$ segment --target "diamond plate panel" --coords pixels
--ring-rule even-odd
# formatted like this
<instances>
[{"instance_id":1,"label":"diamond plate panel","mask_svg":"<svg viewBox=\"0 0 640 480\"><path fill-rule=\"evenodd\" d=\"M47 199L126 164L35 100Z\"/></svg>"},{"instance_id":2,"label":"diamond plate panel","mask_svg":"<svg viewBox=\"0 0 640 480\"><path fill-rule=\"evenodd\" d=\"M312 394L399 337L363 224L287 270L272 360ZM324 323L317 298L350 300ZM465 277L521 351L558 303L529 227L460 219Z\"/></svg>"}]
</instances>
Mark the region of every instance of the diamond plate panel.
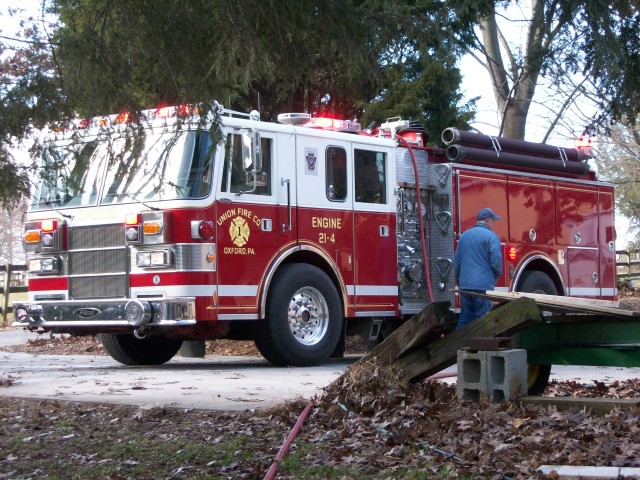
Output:
<instances>
[{"instance_id":1,"label":"diamond plate panel","mask_svg":"<svg viewBox=\"0 0 640 480\"><path fill-rule=\"evenodd\" d=\"M453 178L451 164L433 164L429 170L428 183L436 188L431 194L430 229L430 248L430 269L431 273L430 278L434 297L434 301L450 301L453 305L454 294L449 290L455 286L452 266L454 251L454 234L453 227L454 223L453 200Z\"/></svg>"},{"instance_id":2,"label":"diamond plate panel","mask_svg":"<svg viewBox=\"0 0 640 480\"><path fill-rule=\"evenodd\" d=\"M396 151L396 168L397 182L415 183L415 176L413 166L409 152L406 148L398 148ZM418 150L414 150L414 154L417 164L419 177L421 185L426 185L428 181L428 159L426 151Z\"/></svg>"}]
</instances>

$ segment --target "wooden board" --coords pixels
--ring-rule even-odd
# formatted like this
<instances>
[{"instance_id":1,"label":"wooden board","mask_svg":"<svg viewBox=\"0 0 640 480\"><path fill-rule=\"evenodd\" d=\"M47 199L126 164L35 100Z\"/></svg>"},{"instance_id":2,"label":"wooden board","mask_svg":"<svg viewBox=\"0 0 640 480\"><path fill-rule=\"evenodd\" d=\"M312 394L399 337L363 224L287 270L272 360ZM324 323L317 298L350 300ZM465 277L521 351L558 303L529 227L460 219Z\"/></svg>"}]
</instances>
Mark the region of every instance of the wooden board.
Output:
<instances>
[{"instance_id":1,"label":"wooden board","mask_svg":"<svg viewBox=\"0 0 640 480\"><path fill-rule=\"evenodd\" d=\"M486 291L484 295L479 295L497 302L511 301L521 298L531 298L540 306L546 309L564 312L569 311L590 313L596 315L603 315L621 318L640 318L640 312L621 308L619 302L613 301L549 295L520 292L510 292ZM473 291L467 293L473 295ZM463 290L458 290L458 292L463 292Z\"/></svg>"},{"instance_id":2,"label":"wooden board","mask_svg":"<svg viewBox=\"0 0 640 480\"><path fill-rule=\"evenodd\" d=\"M520 298L497 308L480 318L458 330L410 352L397 358L396 363L404 372L407 378L413 381L418 381L454 364L457 359L457 351L468 346L470 340L477 337L510 336L533 324L540 323L542 319L538 308L532 299Z\"/></svg>"},{"instance_id":3,"label":"wooden board","mask_svg":"<svg viewBox=\"0 0 640 480\"><path fill-rule=\"evenodd\" d=\"M586 409L600 415L609 413L615 408L640 408L640 399L593 398L581 397L554 397L528 396L517 399L520 404L547 406L554 405L558 410L581 409Z\"/></svg>"},{"instance_id":4,"label":"wooden board","mask_svg":"<svg viewBox=\"0 0 640 480\"><path fill-rule=\"evenodd\" d=\"M376 356L382 364L388 364L400 357L440 336L440 334L450 332L455 328L456 320L454 315L450 308L450 302L436 302L429 305L418 314L413 316L397 329L387 338L360 359L357 363L363 363Z\"/></svg>"}]
</instances>

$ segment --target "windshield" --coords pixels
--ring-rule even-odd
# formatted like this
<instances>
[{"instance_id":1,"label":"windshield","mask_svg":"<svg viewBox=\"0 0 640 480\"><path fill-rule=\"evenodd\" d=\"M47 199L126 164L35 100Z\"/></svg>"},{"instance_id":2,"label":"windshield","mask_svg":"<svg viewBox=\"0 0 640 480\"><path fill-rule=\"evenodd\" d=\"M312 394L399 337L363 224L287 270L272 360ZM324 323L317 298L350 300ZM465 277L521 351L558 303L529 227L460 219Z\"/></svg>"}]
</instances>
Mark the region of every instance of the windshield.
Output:
<instances>
[{"instance_id":1,"label":"windshield","mask_svg":"<svg viewBox=\"0 0 640 480\"><path fill-rule=\"evenodd\" d=\"M203 131L186 131L182 132L149 132L143 135L106 138L82 144L55 145L47 149L43 156L44 166L41 170L39 181L32 204L32 210L96 205L98 201L102 204L129 203L140 201L198 198L204 197L210 193L212 179L213 159L209 134Z\"/></svg>"},{"instance_id":2,"label":"windshield","mask_svg":"<svg viewBox=\"0 0 640 480\"><path fill-rule=\"evenodd\" d=\"M62 146L50 146L44 149L43 156L43 165L39 172L37 187L31 205L31 210L37 210L95 204L98 195L100 165L92 161L96 147L95 142L80 144L70 144Z\"/></svg>"}]
</instances>

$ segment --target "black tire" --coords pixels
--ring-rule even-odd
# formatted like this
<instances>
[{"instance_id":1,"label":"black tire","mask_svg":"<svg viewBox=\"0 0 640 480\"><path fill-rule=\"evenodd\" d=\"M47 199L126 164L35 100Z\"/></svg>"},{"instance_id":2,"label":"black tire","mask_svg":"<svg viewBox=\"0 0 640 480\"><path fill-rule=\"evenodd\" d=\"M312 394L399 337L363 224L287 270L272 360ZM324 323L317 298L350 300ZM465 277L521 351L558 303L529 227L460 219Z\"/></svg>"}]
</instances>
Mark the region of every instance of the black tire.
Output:
<instances>
[{"instance_id":1,"label":"black tire","mask_svg":"<svg viewBox=\"0 0 640 480\"><path fill-rule=\"evenodd\" d=\"M545 273L540 271L529 271L523 273L521 278L518 284L517 291L521 292L554 295L558 295L558 291L556 286L552 279ZM528 379L527 383L528 389L528 395L538 395L542 394L548 384L551 370L551 365L547 364L528 364Z\"/></svg>"},{"instance_id":2,"label":"black tire","mask_svg":"<svg viewBox=\"0 0 640 480\"><path fill-rule=\"evenodd\" d=\"M517 291L519 292L534 293L552 295L558 295L558 291L556 286L552 279L545 273L540 271L528 271L523 273L521 278L518 283Z\"/></svg>"},{"instance_id":3,"label":"black tire","mask_svg":"<svg viewBox=\"0 0 640 480\"><path fill-rule=\"evenodd\" d=\"M151 336L140 339L136 338L133 334L98 334L97 337L111 357L120 363L127 365L161 365L172 359L178 352L182 344L182 340L173 339L160 336Z\"/></svg>"},{"instance_id":4,"label":"black tire","mask_svg":"<svg viewBox=\"0 0 640 480\"><path fill-rule=\"evenodd\" d=\"M551 365L545 364L528 364L527 373L527 387L528 395L539 395L543 393L548 384L551 370Z\"/></svg>"},{"instance_id":5,"label":"black tire","mask_svg":"<svg viewBox=\"0 0 640 480\"><path fill-rule=\"evenodd\" d=\"M256 324L255 343L261 354L270 362L277 365L306 366L317 365L328 358L335 350L343 330L343 319L340 299L333 283L323 271L316 267L304 264L289 264L282 267L275 276L266 302L266 318Z\"/></svg>"}]
</instances>

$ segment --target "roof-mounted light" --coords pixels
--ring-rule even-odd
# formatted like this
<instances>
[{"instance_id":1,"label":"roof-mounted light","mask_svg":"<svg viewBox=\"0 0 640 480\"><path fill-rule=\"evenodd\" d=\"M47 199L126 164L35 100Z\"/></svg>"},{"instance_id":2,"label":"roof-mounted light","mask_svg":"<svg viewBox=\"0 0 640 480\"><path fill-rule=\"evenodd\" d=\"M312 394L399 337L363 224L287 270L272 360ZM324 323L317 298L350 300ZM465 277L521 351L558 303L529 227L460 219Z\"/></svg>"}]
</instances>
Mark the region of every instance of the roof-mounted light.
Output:
<instances>
[{"instance_id":1,"label":"roof-mounted light","mask_svg":"<svg viewBox=\"0 0 640 480\"><path fill-rule=\"evenodd\" d=\"M352 121L335 119L327 117L320 117L316 118L311 118L309 122L305 125L310 127L319 128L330 130L343 131L352 131L356 132L360 131L361 127L360 123Z\"/></svg>"},{"instance_id":2,"label":"roof-mounted light","mask_svg":"<svg viewBox=\"0 0 640 480\"><path fill-rule=\"evenodd\" d=\"M181 105L177 106L166 106L157 108L152 114L153 118L161 118L165 119L179 117L185 117L194 114L198 114L198 109L194 108L189 105Z\"/></svg>"},{"instance_id":3,"label":"roof-mounted light","mask_svg":"<svg viewBox=\"0 0 640 480\"><path fill-rule=\"evenodd\" d=\"M278 115L277 120L279 123L289 125L303 125L311 120L311 116L306 113L284 113Z\"/></svg>"},{"instance_id":4,"label":"roof-mounted light","mask_svg":"<svg viewBox=\"0 0 640 480\"><path fill-rule=\"evenodd\" d=\"M338 131L350 131L357 132L361 130L361 126L360 123L353 121L336 119L328 117L312 117L306 113L284 113L277 116L278 122L287 125L302 126Z\"/></svg>"},{"instance_id":5,"label":"roof-mounted light","mask_svg":"<svg viewBox=\"0 0 640 480\"><path fill-rule=\"evenodd\" d=\"M592 141L590 136L581 136L576 142L576 147L580 154L583 159L587 159L592 157Z\"/></svg>"},{"instance_id":6,"label":"roof-mounted light","mask_svg":"<svg viewBox=\"0 0 640 480\"><path fill-rule=\"evenodd\" d=\"M173 114L174 107L159 107L156 111L155 113L156 117L161 118L168 118L174 115Z\"/></svg>"},{"instance_id":7,"label":"roof-mounted light","mask_svg":"<svg viewBox=\"0 0 640 480\"><path fill-rule=\"evenodd\" d=\"M130 119L130 115L129 112L125 112L118 114L115 118L114 123L117 124L124 124L129 123Z\"/></svg>"}]
</instances>

